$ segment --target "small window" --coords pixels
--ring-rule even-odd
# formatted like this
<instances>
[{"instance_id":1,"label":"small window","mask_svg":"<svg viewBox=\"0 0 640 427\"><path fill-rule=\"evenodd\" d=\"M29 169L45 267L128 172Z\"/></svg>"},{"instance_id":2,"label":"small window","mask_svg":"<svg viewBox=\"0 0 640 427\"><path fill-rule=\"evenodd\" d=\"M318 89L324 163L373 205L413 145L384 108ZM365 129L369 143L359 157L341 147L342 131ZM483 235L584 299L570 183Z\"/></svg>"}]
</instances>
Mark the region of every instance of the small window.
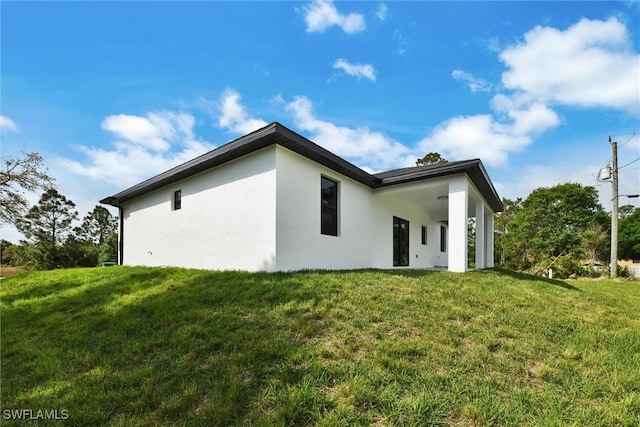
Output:
<instances>
[{"instance_id":1,"label":"small window","mask_svg":"<svg viewBox=\"0 0 640 427\"><path fill-rule=\"evenodd\" d=\"M338 182L337 182L325 177L321 177L321 234L334 236L338 236Z\"/></svg>"},{"instance_id":2,"label":"small window","mask_svg":"<svg viewBox=\"0 0 640 427\"><path fill-rule=\"evenodd\" d=\"M423 245L427 245L427 227L423 225L421 228L421 244Z\"/></svg>"},{"instance_id":3,"label":"small window","mask_svg":"<svg viewBox=\"0 0 640 427\"><path fill-rule=\"evenodd\" d=\"M173 194L173 210L177 210L181 209L181 190L175 190Z\"/></svg>"},{"instance_id":4,"label":"small window","mask_svg":"<svg viewBox=\"0 0 640 427\"><path fill-rule=\"evenodd\" d=\"M441 224L440 229L440 251L442 252L446 252L447 250L447 228Z\"/></svg>"}]
</instances>

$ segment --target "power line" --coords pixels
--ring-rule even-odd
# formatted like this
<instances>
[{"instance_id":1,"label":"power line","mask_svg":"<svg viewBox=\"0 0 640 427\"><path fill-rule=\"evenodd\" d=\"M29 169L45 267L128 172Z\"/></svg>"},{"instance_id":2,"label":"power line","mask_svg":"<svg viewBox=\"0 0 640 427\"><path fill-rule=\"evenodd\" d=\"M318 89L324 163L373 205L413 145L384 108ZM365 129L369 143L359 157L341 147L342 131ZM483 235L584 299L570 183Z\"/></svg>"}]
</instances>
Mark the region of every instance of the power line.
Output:
<instances>
[{"instance_id":1,"label":"power line","mask_svg":"<svg viewBox=\"0 0 640 427\"><path fill-rule=\"evenodd\" d=\"M625 142L619 146L619 148L623 147L625 145L633 139L636 134L636 132L634 132L630 138Z\"/></svg>"},{"instance_id":2,"label":"power line","mask_svg":"<svg viewBox=\"0 0 640 427\"><path fill-rule=\"evenodd\" d=\"M623 168L632 164L638 161L639 159L640 161L640 157L638 157L638 158L629 163L625 164L625 165L618 168L618 170L623 169Z\"/></svg>"}]
</instances>

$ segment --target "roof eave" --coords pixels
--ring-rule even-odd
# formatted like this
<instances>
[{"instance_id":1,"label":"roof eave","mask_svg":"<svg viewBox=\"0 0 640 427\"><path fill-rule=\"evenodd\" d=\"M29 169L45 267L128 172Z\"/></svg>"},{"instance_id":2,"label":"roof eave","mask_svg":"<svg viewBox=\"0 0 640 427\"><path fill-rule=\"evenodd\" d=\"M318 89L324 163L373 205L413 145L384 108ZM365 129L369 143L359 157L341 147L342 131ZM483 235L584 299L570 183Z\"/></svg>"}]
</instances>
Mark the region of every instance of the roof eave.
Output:
<instances>
[{"instance_id":1,"label":"roof eave","mask_svg":"<svg viewBox=\"0 0 640 427\"><path fill-rule=\"evenodd\" d=\"M122 203L227 162L275 144L286 148L371 188L377 188L461 173L466 173L479 189L493 210L497 212L503 210L502 204L480 160L476 159L439 165L435 168L421 168L417 170L409 168L393 171L383 173L387 177L372 175L324 148L278 123L274 122L264 127L142 182L112 196L102 199L99 203L120 207Z\"/></svg>"},{"instance_id":2,"label":"roof eave","mask_svg":"<svg viewBox=\"0 0 640 427\"><path fill-rule=\"evenodd\" d=\"M101 200L100 203L118 207L124 202L132 199L203 171L262 148L272 144L268 137L276 132L276 123L273 123L235 140L184 163L148 179L105 199ZM264 144L251 144L256 141L264 141ZM246 148L251 145L250 149Z\"/></svg>"},{"instance_id":3,"label":"roof eave","mask_svg":"<svg viewBox=\"0 0 640 427\"><path fill-rule=\"evenodd\" d=\"M499 212L504 209L503 205L480 159L475 159L471 160L458 162L449 165L445 164L436 168L424 169L389 177L383 178L381 186L384 187L396 185L428 179L443 177L457 174L464 173L469 177L485 199L494 212Z\"/></svg>"}]
</instances>

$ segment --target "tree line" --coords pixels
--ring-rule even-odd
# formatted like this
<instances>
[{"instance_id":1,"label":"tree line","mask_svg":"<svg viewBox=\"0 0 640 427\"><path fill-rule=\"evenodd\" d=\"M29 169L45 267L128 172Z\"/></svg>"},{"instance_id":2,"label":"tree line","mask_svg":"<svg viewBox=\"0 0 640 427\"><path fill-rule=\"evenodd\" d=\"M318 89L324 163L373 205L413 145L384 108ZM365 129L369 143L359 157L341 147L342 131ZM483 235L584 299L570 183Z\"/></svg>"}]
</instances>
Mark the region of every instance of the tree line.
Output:
<instances>
[{"instance_id":1,"label":"tree line","mask_svg":"<svg viewBox=\"0 0 640 427\"><path fill-rule=\"evenodd\" d=\"M599 204L596 188L573 183L564 183L553 187L536 189L526 199L518 198L514 200L503 198L504 211L496 215L494 227L495 231L494 261L496 265L514 270L531 272L537 274L546 274L549 268L553 268L559 277L573 275L599 275L596 266L598 262L606 264L610 258L611 224L610 214ZM640 259L640 208L626 205L619 208L618 254L620 259ZM431 152L416 161L416 166L436 165L449 162L438 153ZM475 219L470 217L468 227L469 239L469 265L475 263Z\"/></svg>"},{"instance_id":2,"label":"tree line","mask_svg":"<svg viewBox=\"0 0 640 427\"><path fill-rule=\"evenodd\" d=\"M553 268L559 277L565 277L572 274L581 275L598 275L597 261L601 262L605 271L610 258L611 220L610 214L600 205L596 188L575 183L565 183L556 186L536 189L525 199L518 198L514 200L503 198L504 211L495 216L495 264L514 270L529 271L538 274L545 274L548 268ZM626 204L619 209L618 255L620 259L640 259L640 209Z\"/></svg>"},{"instance_id":3,"label":"tree line","mask_svg":"<svg viewBox=\"0 0 640 427\"><path fill-rule=\"evenodd\" d=\"M38 269L45 269L95 266L104 261L117 261L117 219L105 208L98 205L83 218L79 226L75 226L79 218L73 202L57 191L54 181L47 173L40 154L29 152L20 157L8 157L3 160L3 167L0 173L0 224L12 224L26 237L17 244L1 239L0 244L0 257L3 265L12 265ZM29 208L24 192L43 191L38 203Z\"/></svg>"},{"instance_id":4,"label":"tree line","mask_svg":"<svg viewBox=\"0 0 640 427\"><path fill-rule=\"evenodd\" d=\"M2 264L20 266L35 269L47 269L96 266L105 261L117 261L117 219L105 208L98 205L83 218L79 226L73 226L79 218L73 202L53 188L49 188L41 196L38 203L30 208L24 217L18 218L15 223L16 228L26 237L18 245L2 240Z\"/></svg>"}]
</instances>

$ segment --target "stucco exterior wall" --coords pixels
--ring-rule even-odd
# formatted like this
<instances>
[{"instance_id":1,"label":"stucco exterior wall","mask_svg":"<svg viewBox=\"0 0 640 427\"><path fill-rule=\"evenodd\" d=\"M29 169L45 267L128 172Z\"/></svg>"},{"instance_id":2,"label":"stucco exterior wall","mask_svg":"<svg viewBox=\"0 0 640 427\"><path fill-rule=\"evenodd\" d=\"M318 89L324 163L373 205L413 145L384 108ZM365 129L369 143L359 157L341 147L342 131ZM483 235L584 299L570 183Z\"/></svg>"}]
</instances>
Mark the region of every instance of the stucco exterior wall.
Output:
<instances>
[{"instance_id":1,"label":"stucco exterior wall","mask_svg":"<svg viewBox=\"0 0 640 427\"><path fill-rule=\"evenodd\" d=\"M455 248L455 242L447 236L447 251L440 252L441 211L431 216L432 202L440 192L415 183L375 190L279 145L273 145L127 202L122 207L124 234L123 249L124 265L164 266L225 270L278 271L307 269L408 268L444 267L450 265L449 248ZM339 183L339 213L338 236L321 235L321 179L322 175ZM409 267L393 267L393 216L410 221ZM182 190L182 207L178 210L171 209L174 190ZM466 208L453 204L462 220L466 238ZM427 245L421 243L421 226L427 226ZM449 206L456 195L449 193Z\"/></svg>"},{"instance_id":2,"label":"stucco exterior wall","mask_svg":"<svg viewBox=\"0 0 640 427\"><path fill-rule=\"evenodd\" d=\"M433 221L428 211L415 205L399 195L387 193L374 195L375 205L373 212L375 224L375 251L373 251L372 267L384 269L397 268L429 268L447 265L448 252L440 252L440 223ZM409 267L393 267L393 216L409 221ZM421 228L424 224L427 228L427 244L422 246L421 237Z\"/></svg>"},{"instance_id":3,"label":"stucco exterior wall","mask_svg":"<svg viewBox=\"0 0 640 427\"><path fill-rule=\"evenodd\" d=\"M367 268L372 266L371 255L377 248L373 247L373 226L371 214L373 208L372 189L293 152L285 148L277 146L277 188L276 192L277 206L276 232L277 238L277 270L319 269L342 269ZM325 176L339 183L339 209L338 236L321 235L321 176Z\"/></svg>"},{"instance_id":4,"label":"stucco exterior wall","mask_svg":"<svg viewBox=\"0 0 640 427\"><path fill-rule=\"evenodd\" d=\"M276 198L276 146L271 146L128 202L123 206L124 232L123 248L125 265L164 266L176 266L192 268L259 271L271 271L275 269L276 244ZM172 198L175 190L182 190L182 209L172 211Z\"/></svg>"},{"instance_id":5,"label":"stucco exterior wall","mask_svg":"<svg viewBox=\"0 0 640 427\"><path fill-rule=\"evenodd\" d=\"M410 221L410 268L423 268L446 265L448 254L440 252L440 223L433 221L426 210L397 195L390 194L376 195L372 189L278 145L277 152L277 182L276 248L277 257L276 268L280 270L323 269L393 268L393 215ZM320 189L321 175L339 182L339 228L338 236L321 235L321 210ZM421 225L428 227L427 245L421 245Z\"/></svg>"}]
</instances>

